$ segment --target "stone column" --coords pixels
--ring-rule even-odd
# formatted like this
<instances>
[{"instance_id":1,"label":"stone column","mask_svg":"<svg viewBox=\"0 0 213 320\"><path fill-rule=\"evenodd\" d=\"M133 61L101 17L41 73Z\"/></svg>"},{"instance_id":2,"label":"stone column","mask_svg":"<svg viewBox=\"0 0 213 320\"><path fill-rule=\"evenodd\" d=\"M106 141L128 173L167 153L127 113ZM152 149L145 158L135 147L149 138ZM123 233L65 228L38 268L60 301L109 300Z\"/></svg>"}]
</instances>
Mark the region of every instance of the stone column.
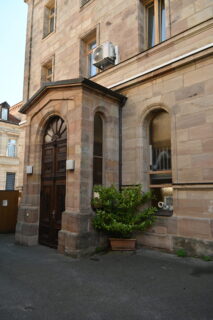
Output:
<instances>
[{"instance_id":1,"label":"stone column","mask_svg":"<svg viewBox=\"0 0 213 320\"><path fill-rule=\"evenodd\" d=\"M91 202L93 183L93 136L94 116L96 111L103 115L104 127L104 161L103 165L104 185L118 185L118 171L119 167L118 163L119 159L118 153L119 151L118 147L119 131L118 129L119 121L118 103L102 95L93 93L92 91L86 93L83 89L83 96L82 101L75 101L75 105L69 116L68 149L68 159L75 159L75 170L72 172L67 172L66 201L66 209L62 217L62 228L59 234L59 243L58 250L63 253L73 256L78 256L87 254L94 251L97 246L101 246L105 244L105 238L99 237L92 227L92 218L94 213L91 207Z\"/></svg>"},{"instance_id":2,"label":"stone column","mask_svg":"<svg viewBox=\"0 0 213 320\"><path fill-rule=\"evenodd\" d=\"M83 123L82 101L80 93L74 104L72 104L72 109L67 118L69 124L68 125L67 143L68 147L67 152L67 159L71 159L75 160L75 171L67 171L66 186L66 209L62 216L62 227L59 233L58 244L58 251L73 256L78 256L81 254L85 254L89 249L89 238L91 237L90 228L91 209L88 210L88 203L90 200L90 196L88 199L88 190L85 190L85 182L83 177L85 173L84 170L86 160L88 168L91 157L87 152L89 149L89 141L87 141L87 146L84 145L86 135ZM85 177L88 183L89 177Z\"/></svg>"},{"instance_id":3,"label":"stone column","mask_svg":"<svg viewBox=\"0 0 213 320\"><path fill-rule=\"evenodd\" d=\"M40 175L38 174L34 160L36 158L35 151L36 149L31 142L33 138L31 130L31 126L28 124L26 127L25 152L24 169L24 178L23 193L23 197L21 201L19 210L16 228L16 233L15 238L16 242L25 245L34 245L38 244L38 238L39 216L39 187L38 183ZM33 165L33 175L27 175L25 172L25 167L28 165ZM27 122L30 122L29 118Z\"/></svg>"}]
</instances>

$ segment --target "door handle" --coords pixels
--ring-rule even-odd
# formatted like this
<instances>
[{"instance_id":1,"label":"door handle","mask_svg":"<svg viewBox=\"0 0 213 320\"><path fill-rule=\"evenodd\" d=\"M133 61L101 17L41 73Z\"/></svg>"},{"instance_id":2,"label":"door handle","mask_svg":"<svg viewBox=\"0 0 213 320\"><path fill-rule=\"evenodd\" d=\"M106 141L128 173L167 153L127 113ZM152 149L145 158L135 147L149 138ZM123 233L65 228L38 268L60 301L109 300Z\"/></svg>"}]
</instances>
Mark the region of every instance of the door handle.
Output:
<instances>
[{"instance_id":1,"label":"door handle","mask_svg":"<svg viewBox=\"0 0 213 320\"><path fill-rule=\"evenodd\" d=\"M52 213L53 218L55 218L55 210L53 210Z\"/></svg>"}]
</instances>

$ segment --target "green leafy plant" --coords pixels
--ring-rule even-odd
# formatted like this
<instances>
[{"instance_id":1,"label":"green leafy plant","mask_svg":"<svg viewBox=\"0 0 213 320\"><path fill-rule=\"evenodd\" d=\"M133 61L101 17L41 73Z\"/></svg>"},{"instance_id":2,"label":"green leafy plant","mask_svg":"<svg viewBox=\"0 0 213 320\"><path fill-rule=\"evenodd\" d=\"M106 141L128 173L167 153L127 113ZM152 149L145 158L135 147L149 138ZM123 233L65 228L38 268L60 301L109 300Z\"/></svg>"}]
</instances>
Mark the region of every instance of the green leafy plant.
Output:
<instances>
[{"instance_id":1,"label":"green leafy plant","mask_svg":"<svg viewBox=\"0 0 213 320\"><path fill-rule=\"evenodd\" d=\"M119 191L113 186L110 187L96 186L94 188L94 197L92 200L92 206L97 213L93 219L93 225L96 230L103 231L113 237L120 238L130 238L134 231L143 231L152 225L156 218L155 212L158 210L154 207L149 207L143 208L144 205L148 203L152 196L151 192L142 193L141 186L137 186L125 188L121 191Z\"/></svg>"},{"instance_id":2,"label":"green leafy plant","mask_svg":"<svg viewBox=\"0 0 213 320\"><path fill-rule=\"evenodd\" d=\"M187 252L182 248L181 248L176 251L176 255L179 257L187 257Z\"/></svg>"},{"instance_id":3,"label":"green leafy plant","mask_svg":"<svg viewBox=\"0 0 213 320\"><path fill-rule=\"evenodd\" d=\"M209 256L205 256L205 255L201 257L203 259L201 260L207 261L205 262L212 261L213 259L213 258Z\"/></svg>"}]
</instances>

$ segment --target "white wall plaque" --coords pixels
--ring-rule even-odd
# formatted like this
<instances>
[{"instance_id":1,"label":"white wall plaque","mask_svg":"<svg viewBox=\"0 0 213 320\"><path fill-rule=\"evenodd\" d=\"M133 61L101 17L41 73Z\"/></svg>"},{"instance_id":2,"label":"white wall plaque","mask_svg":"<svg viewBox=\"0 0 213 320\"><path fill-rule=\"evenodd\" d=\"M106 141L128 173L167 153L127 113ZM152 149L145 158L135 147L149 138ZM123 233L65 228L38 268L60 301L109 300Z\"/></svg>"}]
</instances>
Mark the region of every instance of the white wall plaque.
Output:
<instances>
[{"instance_id":1,"label":"white wall plaque","mask_svg":"<svg viewBox=\"0 0 213 320\"><path fill-rule=\"evenodd\" d=\"M3 207L7 207L8 205L8 200L4 200L3 199L2 204Z\"/></svg>"},{"instance_id":2,"label":"white wall plaque","mask_svg":"<svg viewBox=\"0 0 213 320\"><path fill-rule=\"evenodd\" d=\"M32 174L33 172L33 166L26 166L26 173L28 174Z\"/></svg>"},{"instance_id":3,"label":"white wall plaque","mask_svg":"<svg viewBox=\"0 0 213 320\"><path fill-rule=\"evenodd\" d=\"M75 168L75 160L66 160L66 170L74 170Z\"/></svg>"}]
</instances>

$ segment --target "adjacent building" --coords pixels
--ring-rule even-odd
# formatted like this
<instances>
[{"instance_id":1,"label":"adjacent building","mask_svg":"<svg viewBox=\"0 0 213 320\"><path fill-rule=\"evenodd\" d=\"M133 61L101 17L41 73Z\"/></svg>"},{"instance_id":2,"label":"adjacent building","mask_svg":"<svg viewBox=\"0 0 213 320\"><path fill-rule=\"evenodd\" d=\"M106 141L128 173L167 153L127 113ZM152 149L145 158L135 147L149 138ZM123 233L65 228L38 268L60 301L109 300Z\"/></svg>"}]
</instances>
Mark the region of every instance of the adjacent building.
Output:
<instances>
[{"instance_id":1,"label":"adjacent building","mask_svg":"<svg viewBox=\"0 0 213 320\"><path fill-rule=\"evenodd\" d=\"M14 113L14 107L18 107L18 109L21 107L22 103L17 104L16 106L10 107L7 102L0 103L0 190L17 190L22 191L23 185L23 174L24 152L24 133L22 127L20 124L20 119L18 119L18 111ZM25 116L20 114L20 118Z\"/></svg>"},{"instance_id":2,"label":"adjacent building","mask_svg":"<svg viewBox=\"0 0 213 320\"><path fill-rule=\"evenodd\" d=\"M124 0L70 0L58 1L24 0L28 5L28 15L24 87L24 104L20 110L27 116L26 131L26 142L24 191L17 224L16 241L30 245L40 243L55 247L61 252L73 255L79 255L92 250L101 243L91 225L93 212L90 206L93 184L114 185L120 187L141 184L145 190L152 190L155 195L153 202L158 208L158 218L154 227L144 234L137 234L137 244L173 250L183 247L195 254L213 254L213 117L212 94L213 79L212 56L212 25L213 5L211 0Z\"/></svg>"}]
</instances>

